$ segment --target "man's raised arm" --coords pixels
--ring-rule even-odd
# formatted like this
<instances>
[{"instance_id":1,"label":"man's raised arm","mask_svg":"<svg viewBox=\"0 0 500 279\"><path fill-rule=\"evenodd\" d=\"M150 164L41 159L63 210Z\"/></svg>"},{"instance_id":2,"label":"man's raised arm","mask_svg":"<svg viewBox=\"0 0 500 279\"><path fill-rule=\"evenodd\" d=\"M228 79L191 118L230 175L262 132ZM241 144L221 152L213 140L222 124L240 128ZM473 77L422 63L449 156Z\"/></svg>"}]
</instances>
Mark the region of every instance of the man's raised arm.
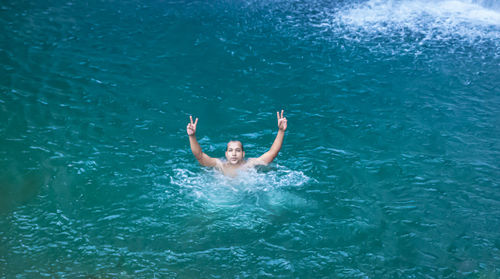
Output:
<instances>
[{"instance_id":1,"label":"man's raised arm","mask_svg":"<svg viewBox=\"0 0 500 279\"><path fill-rule=\"evenodd\" d=\"M188 123L187 128L187 133L189 137L190 145L193 154L201 165L209 167L215 167L217 164L218 159L214 158L213 158L202 152L201 146L199 144L196 138L196 128L198 120L198 117L193 123L193 119L191 115L190 118L190 123Z\"/></svg>"},{"instance_id":2,"label":"man's raised arm","mask_svg":"<svg viewBox=\"0 0 500 279\"><path fill-rule=\"evenodd\" d=\"M279 130L277 135L269 151L268 151L258 158L254 159L254 164L258 165L259 164L266 164L266 165L272 162L278 154L282 146L285 133L285 132L287 128L287 120L283 115L283 110L281 110L281 116L279 112L277 112L278 126Z\"/></svg>"}]
</instances>

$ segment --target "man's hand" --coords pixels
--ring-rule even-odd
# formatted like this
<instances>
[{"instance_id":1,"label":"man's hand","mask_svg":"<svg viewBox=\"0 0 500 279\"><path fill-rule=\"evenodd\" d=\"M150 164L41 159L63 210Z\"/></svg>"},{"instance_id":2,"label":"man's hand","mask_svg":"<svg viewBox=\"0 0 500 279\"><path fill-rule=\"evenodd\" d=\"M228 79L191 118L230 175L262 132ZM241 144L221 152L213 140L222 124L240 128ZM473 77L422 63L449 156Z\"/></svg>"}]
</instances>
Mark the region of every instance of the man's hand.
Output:
<instances>
[{"instance_id":1,"label":"man's hand","mask_svg":"<svg viewBox=\"0 0 500 279\"><path fill-rule=\"evenodd\" d=\"M281 116L279 112L277 112L278 126L280 131L286 131L287 127L287 120L284 116L283 118L283 110L281 110Z\"/></svg>"},{"instance_id":2,"label":"man's hand","mask_svg":"<svg viewBox=\"0 0 500 279\"><path fill-rule=\"evenodd\" d=\"M187 133L190 137L191 136L195 135L196 131L197 121L198 123L198 119L197 117L193 124L193 119L191 115L190 118L190 122L187 126ZM285 118L285 122L286 124L286 120Z\"/></svg>"}]
</instances>

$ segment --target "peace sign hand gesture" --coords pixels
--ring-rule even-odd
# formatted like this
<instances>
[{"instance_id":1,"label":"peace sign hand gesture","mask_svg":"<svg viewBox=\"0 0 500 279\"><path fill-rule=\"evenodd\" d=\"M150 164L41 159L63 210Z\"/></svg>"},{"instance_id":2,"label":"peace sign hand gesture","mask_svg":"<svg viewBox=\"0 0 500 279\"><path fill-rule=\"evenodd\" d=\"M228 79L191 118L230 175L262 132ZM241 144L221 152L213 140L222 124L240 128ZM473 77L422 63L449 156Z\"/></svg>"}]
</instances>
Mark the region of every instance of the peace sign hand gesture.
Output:
<instances>
[{"instance_id":1,"label":"peace sign hand gesture","mask_svg":"<svg viewBox=\"0 0 500 279\"><path fill-rule=\"evenodd\" d=\"M281 110L281 116L279 112L277 112L278 126L280 131L286 131L287 127L287 120L284 116L283 118L283 110Z\"/></svg>"},{"instance_id":2,"label":"peace sign hand gesture","mask_svg":"<svg viewBox=\"0 0 500 279\"><path fill-rule=\"evenodd\" d=\"M193 124L193 119L191 115L190 118L190 123L188 123L187 128L187 133L190 137L191 136L195 135L196 131L197 121L198 123L198 119L197 117Z\"/></svg>"}]
</instances>

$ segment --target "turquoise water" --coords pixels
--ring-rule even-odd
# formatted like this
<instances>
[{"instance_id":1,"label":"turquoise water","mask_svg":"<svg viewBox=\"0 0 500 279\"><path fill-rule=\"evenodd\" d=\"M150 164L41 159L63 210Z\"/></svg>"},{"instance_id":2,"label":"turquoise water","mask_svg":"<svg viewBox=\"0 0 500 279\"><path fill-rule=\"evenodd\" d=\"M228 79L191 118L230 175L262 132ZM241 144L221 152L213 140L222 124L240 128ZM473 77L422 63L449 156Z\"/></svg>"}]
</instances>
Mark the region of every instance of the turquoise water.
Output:
<instances>
[{"instance_id":1,"label":"turquoise water","mask_svg":"<svg viewBox=\"0 0 500 279\"><path fill-rule=\"evenodd\" d=\"M493 1L158 1L25 1L1 2L0 11L0 277L5 278L494 278L500 277L500 66L500 5ZM190 152L186 129L190 114L199 118L197 135L204 151L214 157L223 157L225 145L231 138L243 141L248 158L258 156L269 149L277 132L276 111L283 108L289 124L283 148L272 165L231 179L199 166Z\"/></svg>"}]
</instances>

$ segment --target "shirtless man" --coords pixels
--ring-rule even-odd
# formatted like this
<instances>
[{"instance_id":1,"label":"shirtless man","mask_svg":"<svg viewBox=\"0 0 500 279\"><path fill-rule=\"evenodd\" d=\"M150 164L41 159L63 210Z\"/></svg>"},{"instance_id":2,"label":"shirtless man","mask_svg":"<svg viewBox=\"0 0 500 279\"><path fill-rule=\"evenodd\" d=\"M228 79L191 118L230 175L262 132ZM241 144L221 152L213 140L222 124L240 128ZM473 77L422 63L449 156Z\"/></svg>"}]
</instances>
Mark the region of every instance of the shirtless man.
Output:
<instances>
[{"instance_id":1,"label":"shirtless man","mask_svg":"<svg viewBox=\"0 0 500 279\"><path fill-rule=\"evenodd\" d=\"M225 175L232 176L236 176L239 170L241 170L253 167L257 165L266 165L272 162L278 154L281 149L287 125L287 119L283 115L283 110L281 110L281 115L277 111L278 127L278 133L269 151L257 158L250 158L245 161L245 152L242 143L239 141L230 141L227 145L225 156L227 160L223 162L219 159L213 158L202 152L202 150L196 138L196 130L198 118L193 122L192 116L190 116L190 122L187 126L187 133L189 137L190 145L193 154L201 165L209 167L214 167L219 170Z\"/></svg>"}]
</instances>

